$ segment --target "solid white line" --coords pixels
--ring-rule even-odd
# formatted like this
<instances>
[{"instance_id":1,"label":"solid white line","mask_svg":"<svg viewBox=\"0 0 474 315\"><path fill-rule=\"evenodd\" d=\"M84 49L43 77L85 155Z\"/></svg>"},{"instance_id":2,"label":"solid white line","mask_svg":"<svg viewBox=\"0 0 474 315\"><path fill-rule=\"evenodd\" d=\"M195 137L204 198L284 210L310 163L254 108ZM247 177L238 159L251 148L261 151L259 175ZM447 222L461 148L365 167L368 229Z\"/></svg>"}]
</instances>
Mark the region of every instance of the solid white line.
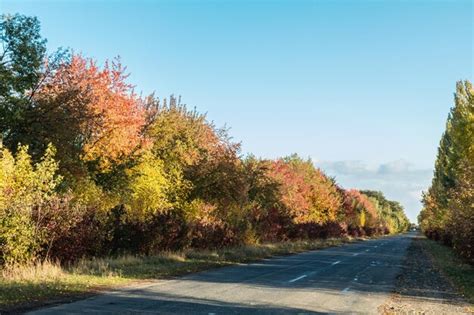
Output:
<instances>
[{"instance_id":1,"label":"solid white line","mask_svg":"<svg viewBox=\"0 0 474 315\"><path fill-rule=\"evenodd\" d=\"M335 265L340 263L342 261L337 261L335 262L334 262L330 265Z\"/></svg>"},{"instance_id":2,"label":"solid white line","mask_svg":"<svg viewBox=\"0 0 474 315\"><path fill-rule=\"evenodd\" d=\"M289 281L291 283L297 281L306 277L307 277L307 275L303 275L301 276L296 278Z\"/></svg>"}]
</instances>

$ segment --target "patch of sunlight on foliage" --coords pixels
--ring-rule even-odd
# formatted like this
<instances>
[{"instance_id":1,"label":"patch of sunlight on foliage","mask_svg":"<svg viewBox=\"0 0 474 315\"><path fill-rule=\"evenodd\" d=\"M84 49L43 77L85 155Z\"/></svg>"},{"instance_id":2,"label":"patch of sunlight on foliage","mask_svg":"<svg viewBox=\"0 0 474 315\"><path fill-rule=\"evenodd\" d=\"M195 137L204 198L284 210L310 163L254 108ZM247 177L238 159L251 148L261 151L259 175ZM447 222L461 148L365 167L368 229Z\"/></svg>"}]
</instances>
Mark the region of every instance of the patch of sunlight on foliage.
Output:
<instances>
[{"instance_id":1,"label":"patch of sunlight on foliage","mask_svg":"<svg viewBox=\"0 0 474 315\"><path fill-rule=\"evenodd\" d=\"M128 203L130 205L132 217L145 218L151 213L159 211L163 212L171 208L172 204L169 201L168 192L171 188L171 184L166 175L163 161L153 156L150 152L146 152L142 157L140 163L134 167L128 172L130 177L132 178L129 189L131 191Z\"/></svg>"},{"instance_id":2,"label":"patch of sunlight on foliage","mask_svg":"<svg viewBox=\"0 0 474 315\"><path fill-rule=\"evenodd\" d=\"M15 157L7 148L0 151L0 164L1 168L0 177L0 261L9 264L26 263L32 260L39 251L39 247L47 242L47 235L45 229L41 229L41 225L34 222L33 217L40 217L44 215L37 210L45 208L44 212L51 208L49 206L56 196L55 189L60 183L63 178L56 174L59 164L53 159L56 151L50 144L39 162L34 164L28 152L28 146L19 146Z\"/></svg>"}]
</instances>

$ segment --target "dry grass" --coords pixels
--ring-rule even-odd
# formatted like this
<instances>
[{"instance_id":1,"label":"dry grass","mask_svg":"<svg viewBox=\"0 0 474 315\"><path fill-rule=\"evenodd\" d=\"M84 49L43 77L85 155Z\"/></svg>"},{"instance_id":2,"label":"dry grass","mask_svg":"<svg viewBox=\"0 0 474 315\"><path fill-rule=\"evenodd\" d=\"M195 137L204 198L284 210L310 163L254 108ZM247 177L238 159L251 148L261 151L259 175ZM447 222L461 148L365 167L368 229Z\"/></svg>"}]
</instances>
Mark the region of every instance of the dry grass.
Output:
<instances>
[{"instance_id":1,"label":"dry grass","mask_svg":"<svg viewBox=\"0 0 474 315\"><path fill-rule=\"evenodd\" d=\"M59 264L48 261L22 266L14 266L7 268L2 269L1 276L4 281L15 281L19 282L26 281L55 281L60 279L64 277L65 275L63 268Z\"/></svg>"},{"instance_id":2,"label":"dry grass","mask_svg":"<svg viewBox=\"0 0 474 315\"><path fill-rule=\"evenodd\" d=\"M110 274L106 276L98 276L74 273L62 267L56 263L47 261L30 265L9 267L2 270L0 280L0 312L7 310L11 310L11 306L20 306L39 305L51 299L63 299L67 297L82 295L103 288L107 288L126 283L128 280L124 278Z\"/></svg>"},{"instance_id":3,"label":"dry grass","mask_svg":"<svg viewBox=\"0 0 474 315\"><path fill-rule=\"evenodd\" d=\"M66 268L56 263L48 261L31 265L6 268L1 271L0 284L0 311L18 306L31 305L40 305L52 299L62 299L66 297L77 296L103 289L125 284L138 279L151 279L164 278L231 264L248 262L276 255L283 255L333 246L357 240L348 238L289 242L266 244L251 245L213 250L200 250L192 249L179 252L165 252L152 256L136 256L128 255L112 258L99 258L82 260L73 266Z\"/></svg>"}]
</instances>

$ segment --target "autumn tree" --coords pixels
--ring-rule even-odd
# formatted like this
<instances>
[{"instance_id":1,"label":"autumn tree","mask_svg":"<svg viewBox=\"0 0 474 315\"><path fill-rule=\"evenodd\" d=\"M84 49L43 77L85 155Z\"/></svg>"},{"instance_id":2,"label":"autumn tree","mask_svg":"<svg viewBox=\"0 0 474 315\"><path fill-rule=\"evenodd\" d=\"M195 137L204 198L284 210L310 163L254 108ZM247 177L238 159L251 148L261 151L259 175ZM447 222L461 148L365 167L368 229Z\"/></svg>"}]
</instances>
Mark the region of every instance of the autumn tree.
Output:
<instances>
[{"instance_id":1,"label":"autumn tree","mask_svg":"<svg viewBox=\"0 0 474 315\"><path fill-rule=\"evenodd\" d=\"M30 132L38 134L38 141L42 143L52 142L59 149L58 155L63 162L65 166L73 165L79 161L95 164L99 170L106 170L115 164L119 163L140 146L143 140L142 131L145 121L145 116L139 99L133 92L132 86L126 82L125 69L118 60L106 62L102 69L92 60L75 54L68 63L62 64L60 68L43 82L41 87L34 97L36 105L29 115Z\"/></svg>"},{"instance_id":2,"label":"autumn tree","mask_svg":"<svg viewBox=\"0 0 474 315\"><path fill-rule=\"evenodd\" d=\"M165 100L162 102L154 97L150 97L146 100L147 114L147 135L150 139L152 143L150 150L155 157L162 161L166 161L165 166L165 171L168 175L175 190L170 195L172 202L180 204L188 200L190 191L192 187L192 182L187 174L191 168L196 166L215 150L214 145L219 141L212 125L208 124L204 115L199 114L194 110L189 110L175 98L172 95L169 101Z\"/></svg>"},{"instance_id":3,"label":"autumn tree","mask_svg":"<svg viewBox=\"0 0 474 315\"><path fill-rule=\"evenodd\" d=\"M469 166L474 164L474 94L473 85L468 81L456 83L455 104L451 110L447 119L446 128L439 145L434 174L431 186L425 194L423 199L424 207L419 217L419 222L422 229L428 236L437 239L442 239L450 245L454 235L460 231L453 222L459 222L454 216L453 209L468 209L473 207L469 202L469 182L474 179L465 179L465 173L469 171ZM465 203L459 201L465 199Z\"/></svg>"},{"instance_id":4,"label":"autumn tree","mask_svg":"<svg viewBox=\"0 0 474 315\"><path fill-rule=\"evenodd\" d=\"M359 230L364 229L364 233L369 232L373 233L373 230L378 228L380 225L380 220L376 205L368 196L355 189L352 189L344 191L344 196L342 210L344 214L344 219L351 230Z\"/></svg>"},{"instance_id":5,"label":"autumn tree","mask_svg":"<svg viewBox=\"0 0 474 315\"><path fill-rule=\"evenodd\" d=\"M207 121L205 116L198 113L194 110L188 110L186 105L180 103L178 99L171 97L168 104L165 100L162 104L155 99L153 104L148 106L148 111L151 115L147 135L152 142L151 151L155 157L165 162L165 168L176 190L173 199L177 202L187 201L198 198L208 202L216 202L222 204L237 201L241 194L238 190L241 185L239 181L241 177L241 161L238 156L239 145L231 142L225 130L216 128L213 124Z\"/></svg>"},{"instance_id":6,"label":"autumn tree","mask_svg":"<svg viewBox=\"0 0 474 315\"><path fill-rule=\"evenodd\" d=\"M474 263L474 225L473 221L474 215L474 163L463 160L461 164L463 171L457 179L456 188L452 191L450 200L448 204L450 211L450 218L446 227L452 231L452 241L454 249L462 256L472 263Z\"/></svg>"},{"instance_id":7,"label":"autumn tree","mask_svg":"<svg viewBox=\"0 0 474 315\"><path fill-rule=\"evenodd\" d=\"M373 200L372 202L377 210L378 215L380 227L386 228L391 233L396 233L405 231L409 228L410 223L404 212L403 207L398 202L389 200L379 191L363 190L360 192L367 196Z\"/></svg>"},{"instance_id":8,"label":"autumn tree","mask_svg":"<svg viewBox=\"0 0 474 315\"><path fill-rule=\"evenodd\" d=\"M340 206L340 198L335 183L312 164L311 160L303 160L295 154L286 158L275 161L272 166L269 174L273 178L280 184L280 192L283 203L289 210L296 223L312 222L320 224L335 220Z\"/></svg>"},{"instance_id":9,"label":"autumn tree","mask_svg":"<svg viewBox=\"0 0 474 315\"><path fill-rule=\"evenodd\" d=\"M45 220L51 213L51 203L58 199L55 189L62 179L56 174L58 166L54 158L55 149L50 145L39 163L33 163L30 156L27 152L28 146L20 146L15 156L7 149L2 148L0 155L0 260L7 263L26 262L36 257L42 247L50 241L51 236L46 228Z\"/></svg>"}]
</instances>

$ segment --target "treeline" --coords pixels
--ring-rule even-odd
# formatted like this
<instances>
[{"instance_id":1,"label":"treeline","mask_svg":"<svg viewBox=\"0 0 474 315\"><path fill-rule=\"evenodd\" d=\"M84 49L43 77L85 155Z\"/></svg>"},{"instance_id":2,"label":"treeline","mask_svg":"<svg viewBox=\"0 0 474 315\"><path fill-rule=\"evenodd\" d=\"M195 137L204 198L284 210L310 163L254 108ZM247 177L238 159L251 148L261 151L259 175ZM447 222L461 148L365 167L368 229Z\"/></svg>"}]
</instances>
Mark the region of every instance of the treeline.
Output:
<instances>
[{"instance_id":1,"label":"treeline","mask_svg":"<svg viewBox=\"0 0 474 315\"><path fill-rule=\"evenodd\" d=\"M149 254L164 250L176 250L189 247L209 248L260 242L352 235L356 236L395 233L406 230L410 225L399 203L386 200L380 192L345 190L308 160L295 155L275 160L240 156L239 144L233 142L225 129L217 128L201 114L188 108L177 99L161 100L152 95L143 98L135 93L119 60L107 62L101 67L92 59L62 50L47 57L45 43L39 32L39 23L36 18L15 15L1 17L0 32L3 49L0 53L0 124L3 145L0 157L0 263L5 264L22 263L37 259L57 259L64 262L73 261L81 257L111 255L124 253Z\"/></svg>"},{"instance_id":2,"label":"treeline","mask_svg":"<svg viewBox=\"0 0 474 315\"><path fill-rule=\"evenodd\" d=\"M418 218L421 228L428 237L441 241L448 245L453 246L458 253L474 264L474 90L472 85L469 81L457 82L455 97L455 104L452 108L447 119L446 128L439 145L434 174L431 186L423 198L424 207Z\"/></svg>"}]
</instances>

